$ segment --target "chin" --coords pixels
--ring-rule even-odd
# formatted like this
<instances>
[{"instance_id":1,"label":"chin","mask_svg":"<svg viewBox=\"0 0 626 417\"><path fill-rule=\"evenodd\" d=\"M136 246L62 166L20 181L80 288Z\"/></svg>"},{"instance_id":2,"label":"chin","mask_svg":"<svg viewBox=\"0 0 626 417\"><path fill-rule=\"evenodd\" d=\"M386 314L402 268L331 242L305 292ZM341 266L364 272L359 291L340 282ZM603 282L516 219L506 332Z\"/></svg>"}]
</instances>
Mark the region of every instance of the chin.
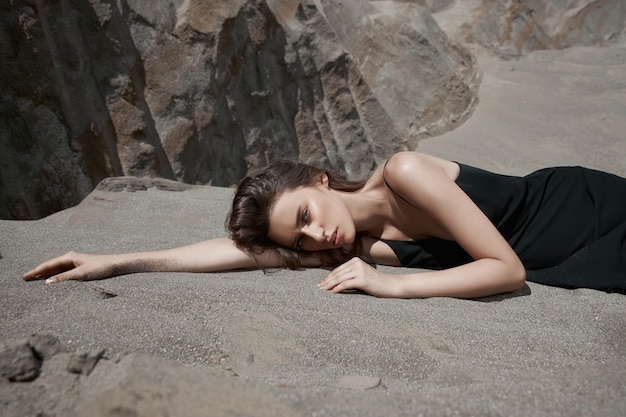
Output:
<instances>
[{"instance_id":1,"label":"chin","mask_svg":"<svg viewBox=\"0 0 626 417\"><path fill-rule=\"evenodd\" d=\"M345 236L344 239L343 244L340 246L342 247L353 246L355 242L355 238L356 236L357 235L353 234L349 236Z\"/></svg>"}]
</instances>

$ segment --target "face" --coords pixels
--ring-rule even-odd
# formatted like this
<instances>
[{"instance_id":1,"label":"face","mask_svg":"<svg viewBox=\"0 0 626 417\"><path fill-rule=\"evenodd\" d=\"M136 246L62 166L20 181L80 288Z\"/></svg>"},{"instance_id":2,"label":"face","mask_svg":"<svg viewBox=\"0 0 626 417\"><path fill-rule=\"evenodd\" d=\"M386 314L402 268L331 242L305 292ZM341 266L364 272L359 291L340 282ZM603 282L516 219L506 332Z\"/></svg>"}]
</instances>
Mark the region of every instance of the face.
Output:
<instances>
[{"instance_id":1,"label":"face","mask_svg":"<svg viewBox=\"0 0 626 417\"><path fill-rule=\"evenodd\" d=\"M355 238L355 228L353 220L347 208L334 192L325 183L313 186L300 187L283 193L276 200L270 212L270 228L268 237L276 243L284 247L297 250L313 251L336 248L352 244Z\"/></svg>"}]
</instances>

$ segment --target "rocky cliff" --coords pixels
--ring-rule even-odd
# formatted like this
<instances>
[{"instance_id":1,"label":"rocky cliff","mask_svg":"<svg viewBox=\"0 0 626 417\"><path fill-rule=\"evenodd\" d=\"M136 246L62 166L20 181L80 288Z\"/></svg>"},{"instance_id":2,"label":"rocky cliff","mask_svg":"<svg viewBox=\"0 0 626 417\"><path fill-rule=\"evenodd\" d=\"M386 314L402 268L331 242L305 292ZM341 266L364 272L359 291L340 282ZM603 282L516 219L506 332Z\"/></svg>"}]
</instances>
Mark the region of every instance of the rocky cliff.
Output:
<instances>
[{"instance_id":1,"label":"rocky cliff","mask_svg":"<svg viewBox=\"0 0 626 417\"><path fill-rule=\"evenodd\" d=\"M519 55L535 48L558 48L578 44L595 44L610 41L623 32L625 11L622 0L572 0L555 2L468 0L470 10L452 40L441 30L431 14L450 8L454 0L383 1L289 0L86 0L11 0L0 3L0 89L0 218L28 219L41 217L80 202L104 177L125 175L159 177L195 184L232 185L247 173L277 158L298 159L345 172L350 177L364 177L394 151L416 148L418 140L451 130L467 119L476 104L479 75L474 58L460 42L477 42L502 55Z\"/></svg>"},{"instance_id":2,"label":"rocky cliff","mask_svg":"<svg viewBox=\"0 0 626 417\"><path fill-rule=\"evenodd\" d=\"M512 0L505 1L485 0L475 7L476 17L474 24L465 26L469 39L473 39L503 58L519 57L535 50L561 49L576 46L586 46L605 45L614 41L623 33L626 16L626 3L622 0Z\"/></svg>"}]
</instances>

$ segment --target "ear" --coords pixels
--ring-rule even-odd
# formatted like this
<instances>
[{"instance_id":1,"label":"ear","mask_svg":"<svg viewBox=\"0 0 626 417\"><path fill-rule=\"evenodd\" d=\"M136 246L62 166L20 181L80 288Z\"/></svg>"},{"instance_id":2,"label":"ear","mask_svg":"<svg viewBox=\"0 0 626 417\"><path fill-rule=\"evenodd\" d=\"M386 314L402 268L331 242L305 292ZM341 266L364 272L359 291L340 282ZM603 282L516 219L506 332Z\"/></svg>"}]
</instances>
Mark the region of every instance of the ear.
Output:
<instances>
[{"instance_id":1,"label":"ear","mask_svg":"<svg viewBox=\"0 0 626 417\"><path fill-rule=\"evenodd\" d=\"M329 180L328 176L325 172L320 175L318 183L319 184L326 188L329 188Z\"/></svg>"}]
</instances>

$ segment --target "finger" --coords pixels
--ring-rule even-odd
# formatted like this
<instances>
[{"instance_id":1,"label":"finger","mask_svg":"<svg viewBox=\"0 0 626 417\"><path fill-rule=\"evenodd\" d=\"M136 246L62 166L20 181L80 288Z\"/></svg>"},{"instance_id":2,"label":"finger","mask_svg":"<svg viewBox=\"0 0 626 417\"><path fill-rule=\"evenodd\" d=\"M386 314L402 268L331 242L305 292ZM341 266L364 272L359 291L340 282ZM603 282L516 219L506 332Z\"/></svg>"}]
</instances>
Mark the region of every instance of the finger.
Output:
<instances>
[{"instance_id":1,"label":"finger","mask_svg":"<svg viewBox=\"0 0 626 417\"><path fill-rule=\"evenodd\" d=\"M44 262L33 269L21 275L21 276L23 280L27 280L40 279L44 264Z\"/></svg>"},{"instance_id":2,"label":"finger","mask_svg":"<svg viewBox=\"0 0 626 417\"><path fill-rule=\"evenodd\" d=\"M352 279L348 279L350 280L343 281L333 287L330 291L334 294L335 294L348 290L355 288L354 285L354 280Z\"/></svg>"},{"instance_id":3,"label":"finger","mask_svg":"<svg viewBox=\"0 0 626 417\"><path fill-rule=\"evenodd\" d=\"M326 276L319 284L318 282L318 287L322 289L329 289L329 287L339 274L336 270L334 270Z\"/></svg>"},{"instance_id":4,"label":"finger","mask_svg":"<svg viewBox=\"0 0 626 417\"><path fill-rule=\"evenodd\" d=\"M26 280L26 281L30 280L34 280L41 279L45 278L63 271L64 269L59 267L55 265L51 265L46 263L38 266L32 270L21 275L22 279Z\"/></svg>"},{"instance_id":5,"label":"finger","mask_svg":"<svg viewBox=\"0 0 626 417\"><path fill-rule=\"evenodd\" d=\"M47 284L53 284L65 281L72 280L81 280L82 278L75 268L71 270L50 277L44 282Z\"/></svg>"},{"instance_id":6,"label":"finger","mask_svg":"<svg viewBox=\"0 0 626 417\"><path fill-rule=\"evenodd\" d=\"M355 277L351 269L345 269L342 271L334 271L325 278L324 281L319 284L319 288L326 290L333 290L336 286L345 281L351 279Z\"/></svg>"},{"instance_id":7,"label":"finger","mask_svg":"<svg viewBox=\"0 0 626 417\"><path fill-rule=\"evenodd\" d=\"M32 280L36 280L46 278L66 270L69 268L61 266L54 265L56 266L47 266L41 265L36 268L22 275L22 279L27 281Z\"/></svg>"},{"instance_id":8,"label":"finger","mask_svg":"<svg viewBox=\"0 0 626 417\"><path fill-rule=\"evenodd\" d=\"M328 275L317 284L318 287L324 289L332 279L332 273Z\"/></svg>"},{"instance_id":9,"label":"finger","mask_svg":"<svg viewBox=\"0 0 626 417\"><path fill-rule=\"evenodd\" d=\"M26 281L41 279L41 278L38 274L35 269L21 275L21 278Z\"/></svg>"},{"instance_id":10,"label":"finger","mask_svg":"<svg viewBox=\"0 0 626 417\"><path fill-rule=\"evenodd\" d=\"M331 289L332 294L333 293L340 293L347 290L356 289L360 289L358 283L356 279L352 278L341 282Z\"/></svg>"},{"instance_id":11,"label":"finger","mask_svg":"<svg viewBox=\"0 0 626 417\"><path fill-rule=\"evenodd\" d=\"M27 280L31 280L40 279L58 274L59 273L75 267L74 260L67 254L44 262L32 270L22 275L22 279Z\"/></svg>"},{"instance_id":12,"label":"finger","mask_svg":"<svg viewBox=\"0 0 626 417\"><path fill-rule=\"evenodd\" d=\"M352 258L352 259L344 263L333 269L317 286L321 288L328 289L324 287L326 287L333 282L339 277L346 274L351 274L355 260L359 260L359 258Z\"/></svg>"}]
</instances>

